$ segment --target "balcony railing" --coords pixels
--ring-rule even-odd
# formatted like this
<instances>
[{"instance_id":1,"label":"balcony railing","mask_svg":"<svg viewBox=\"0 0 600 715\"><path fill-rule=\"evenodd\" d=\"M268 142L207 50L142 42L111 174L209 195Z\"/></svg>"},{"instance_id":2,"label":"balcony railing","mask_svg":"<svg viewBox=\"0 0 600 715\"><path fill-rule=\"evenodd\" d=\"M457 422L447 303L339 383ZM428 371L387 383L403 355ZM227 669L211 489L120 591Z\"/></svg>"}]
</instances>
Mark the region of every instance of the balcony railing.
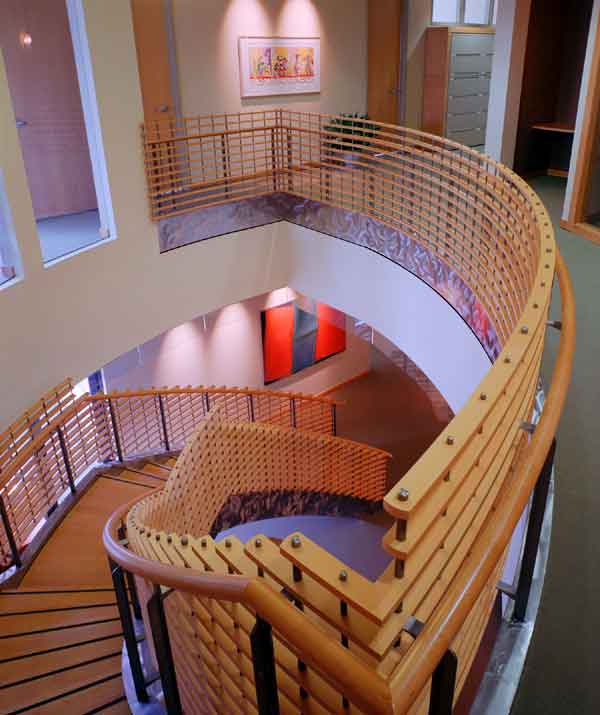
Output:
<instances>
[{"instance_id":1,"label":"balcony railing","mask_svg":"<svg viewBox=\"0 0 600 715\"><path fill-rule=\"evenodd\" d=\"M121 462L149 454L179 451L194 430L214 408L230 420L257 422L294 427L327 435L335 434L337 401L292 393L232 388L170 388L88 395L75 399L70 381L65 381L43 397L0 435L0 514L3 523L0 529L0 569L21 564L21 556L34 534L69 493L76 494L78 480L91 468L113 462Z\"/></svg>"},{"instance_id":2,"label":"balcony railing","mask_svg":"<svg viewBox=\"0 0 600 715\"><path fill-rule=\"evenodd\" d=\"M367 121L349 129L326 116L275 110L146 125L144 141L152 214L155 219L280 192L367 216L410 237L460 276L482 305L500 340L502 351L470 399L424 455L382 501L395 523L383 541L393 563L375 583L369 581L300 534L277 545L268 540L215 544L205 533L207 523L178 523L173 501L193 492L199 461L191 457L208 424L198 395L194 407L163 411L154 394L123 395L126 407L107 395L74 404L62 418L77 435L79 471L88 460L123 458L129 453L183 445L194 426L200 427L178 463L171 487L120 510L106 527L104 539L115 573L136 574L147 627L172 657L158 658L169 712L193 711L204 701L222 703L233 712L284 712L419 713L448 713L468 675L493 602L508 543L548 458L568 388L575 338L573 291L544 207L525 181L489 158L439 137ZM26 467L33 470L27 480L45 494L49 462L69 482L60 436L49 427L12 459L4 480ZM282 420L299 431L285 437L286 424L242 429L244 454L262 455L257 445L264 436L269 460L277 456L276 438L290 440L280 464L281 475L292 474L302 454L295 442L303 440L295 398L288 397ZM563 315L550 325L562 328L558 357L540 421L531 425L554 277L558 276ZM237 423L246 423L252 412L246 400L236 402ZM342 491L355 482L346 462L340 463ZM318 431L331 430L333 408L328 406L328 428L317 418ZM228 439L217 441L226 455ZM246 471L244 489L253 487ZM183 394L177 402L195 401ZM118 542L126 535L129 549Z\"/></svg>"}]
</instances>

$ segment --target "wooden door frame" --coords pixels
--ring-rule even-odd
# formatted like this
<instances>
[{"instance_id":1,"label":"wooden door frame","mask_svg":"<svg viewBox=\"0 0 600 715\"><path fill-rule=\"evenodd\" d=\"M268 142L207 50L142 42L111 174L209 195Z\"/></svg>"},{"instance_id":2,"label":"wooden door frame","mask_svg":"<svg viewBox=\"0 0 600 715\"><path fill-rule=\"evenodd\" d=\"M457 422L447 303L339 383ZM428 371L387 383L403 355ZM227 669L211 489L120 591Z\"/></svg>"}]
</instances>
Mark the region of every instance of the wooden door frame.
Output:
<instances>
[{"instance_id":1,"label":"wooden door frame","mask_svg":"<svg viewBox=\"0 0 600 715\"><path fill-rule=\"evenodd\" d=\"M580 97L565 202L561 226L567 230L600 244L600 229L586 222L586 205L589 188L589 182L592 169L593 153L599 126L599 120L597 108L600 103L600 0L595 0L593 7Z\"/></svg>"},{"instance_id":2,"label":"wooden door frame","mask_svg":"<svg viewBox=\"0 0 600 715\"><path fill-rule=\"evenodd\" d=\"M100 240L115 239L117 234L110 189L106 158L103 143L99 111L86 26L85 13L82 0L66 0L66 4L80 93L91 163L100 221Z\"/></svg>"}]
</instances>

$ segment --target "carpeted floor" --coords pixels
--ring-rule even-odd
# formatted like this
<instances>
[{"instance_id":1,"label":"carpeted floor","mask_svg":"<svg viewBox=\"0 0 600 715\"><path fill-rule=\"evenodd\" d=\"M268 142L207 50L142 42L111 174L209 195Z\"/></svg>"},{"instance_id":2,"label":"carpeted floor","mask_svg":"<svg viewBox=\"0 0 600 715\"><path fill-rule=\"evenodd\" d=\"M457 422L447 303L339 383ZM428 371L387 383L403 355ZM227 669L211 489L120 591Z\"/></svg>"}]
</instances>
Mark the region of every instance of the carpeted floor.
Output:
<instances>
[{"instance_id":1,"label":"carpeted floor","mask_svg":"<svg viewBox=\"0 0 600 715\"><path fill-rule=\"evenodd\" d=\"M84 212L38 220L37 225L39 238L44 262L49 262L90 245L97 243L102 240L99 235L100 223L98 209Z\"/></svg>"},{"instance_id":2,"label":"carpeted floor","mask_svg":"<svg viewBox=\"0 0 600 715\"><path fill-rule=\"evenodd\" d=\"M558 227L566 180L542 176L532 183L552 215L560 250L571 272L577 304L577 345L571 389L558 433L554 516L548 569L535 631L513 710L513 715L592 715L600 712L600 540L597 535L600 518L600 452L599 448L600 420L598 413L600 402L600 325L598 306L600 291L600 246L562 230ZM547 385L554 362L559 336L550 330L544 358L543 374ZM556 294L552 317L560 317Z\"/></svg>"}]
</instances>

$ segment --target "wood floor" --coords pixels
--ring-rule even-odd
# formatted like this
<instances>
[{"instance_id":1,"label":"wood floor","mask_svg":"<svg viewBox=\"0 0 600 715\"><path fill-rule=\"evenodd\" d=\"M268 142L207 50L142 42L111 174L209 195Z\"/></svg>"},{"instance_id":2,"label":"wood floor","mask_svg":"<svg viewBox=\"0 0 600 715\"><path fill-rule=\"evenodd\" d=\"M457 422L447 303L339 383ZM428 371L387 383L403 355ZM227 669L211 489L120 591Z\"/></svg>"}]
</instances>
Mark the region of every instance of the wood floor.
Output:
<instances>
[{"instance_id":1,"label":"wood floor","mask_svg":"<svg viewBox=\"0 0 600 715\"><path fill-rule=\"evenodd\" d=\"M110 468L98 478L67 516L39 554L17 590L0 590L0 715L91 715L98 713L118 715L131 713L123 689L121 670L122 633L111 578L101 540L101 531L109 515L121 504L152 489L163 486L174 460L148 461L139 468Z\"/></svg>"}]
</instances>

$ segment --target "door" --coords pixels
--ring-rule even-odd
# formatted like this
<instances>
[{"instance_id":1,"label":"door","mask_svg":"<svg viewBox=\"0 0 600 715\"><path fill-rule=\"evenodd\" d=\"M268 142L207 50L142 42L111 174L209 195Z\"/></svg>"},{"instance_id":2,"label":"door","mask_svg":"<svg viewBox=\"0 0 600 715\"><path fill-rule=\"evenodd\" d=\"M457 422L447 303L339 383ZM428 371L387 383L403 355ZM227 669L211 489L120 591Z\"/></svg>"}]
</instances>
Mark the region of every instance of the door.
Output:
<instances>
[{"instance_id":1,"label":"door","mask_svg":"<svg viewBox=\"0 0 600 715\"><path fill-rule=\"evenodd\" d=\"M0 0L0 45L4 55L10 92L19 130L20 141L36 219L86 211L97 208L97 203L65 0Z\"/></svg>"},{"instance_id":2,"label":"door","mask_svg":"<svg viewBox=\"0 0 600 715\"><path fill-rule=\"evenodd\" d=\"M401 120L399 112L401 85L401 44L404 0L369 0L368 5L368 114L371 119L385 123L396 124Z\"/></svg>"}]
</instances>

